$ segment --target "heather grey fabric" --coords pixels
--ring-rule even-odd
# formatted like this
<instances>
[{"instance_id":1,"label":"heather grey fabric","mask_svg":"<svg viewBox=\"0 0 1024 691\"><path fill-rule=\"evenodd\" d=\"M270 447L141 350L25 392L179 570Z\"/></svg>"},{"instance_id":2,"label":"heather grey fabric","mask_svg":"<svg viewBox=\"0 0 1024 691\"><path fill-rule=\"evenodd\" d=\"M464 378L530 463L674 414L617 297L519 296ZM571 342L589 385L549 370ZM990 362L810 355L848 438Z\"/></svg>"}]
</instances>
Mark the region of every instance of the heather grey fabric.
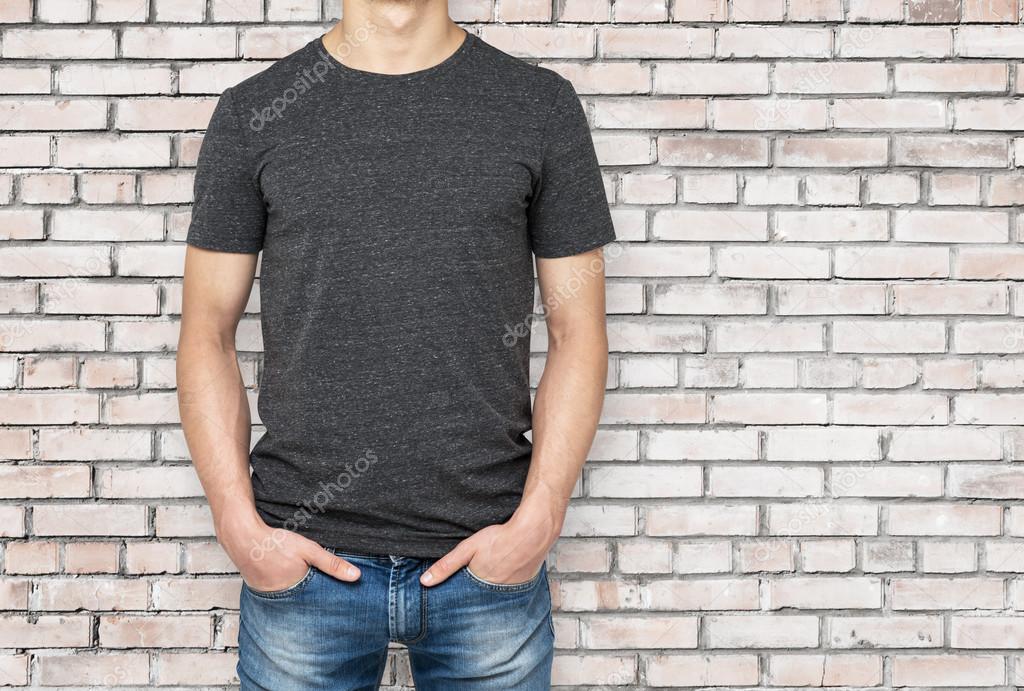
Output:
<instances>
[{"instance_id":1,"label":"heather grey fabric","mask_svg":"<svg viewBox=\"0 0 1024 691\"><path fill-rule=\"evenodd\" d=\"M571 84L557 74L511 57L470 34L455 54L434 68L391 77L347 68L325 53L318 39L223 94L210 124L197 167L190 245L227 252L263 253L260 284L265 355L260 380L259 412L267 431L250 454L258 509L268 523L297 531L325 545L358 553L437 557L480 528L507 520L519 502L530 456L529 339L510 336L530 318L533 300L532 256L555 257L579 254L615 239L586 118Z\"/></svg>"}]
</instances>

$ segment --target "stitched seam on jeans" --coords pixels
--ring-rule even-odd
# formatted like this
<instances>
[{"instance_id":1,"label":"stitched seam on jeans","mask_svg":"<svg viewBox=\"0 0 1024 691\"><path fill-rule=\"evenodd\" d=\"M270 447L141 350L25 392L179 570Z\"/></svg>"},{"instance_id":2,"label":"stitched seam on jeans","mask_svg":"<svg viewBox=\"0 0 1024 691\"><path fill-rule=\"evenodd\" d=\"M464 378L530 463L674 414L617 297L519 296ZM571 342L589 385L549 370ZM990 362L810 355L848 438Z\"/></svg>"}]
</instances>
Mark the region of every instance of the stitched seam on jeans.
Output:
<instances>
[{"instance_id":1,"label":"stitched seam on jeans","mask_svg":"<svg viewBox=\"0 0 1024 691\"><path fill-rule=\"evenodd\" d=\"M370 555L353 553L338 549L333 549L328 549L335 555L344 558L353 558L367 560L381 561L390 562L390 557L378 555Z\"/></svg>"},{"instance_id":2,"label":"stitched seam on jeans","mask_svg":"<svg viewBox=\"0 0 1024 691\"><path fill-rule=\"evenodd\" d=\"M395 594L394 580L395 574L395 565L393 562L389 571L388 588L388 639L396 643L399 639L397 637L397 629L395 619L397 604Z\"/></svg>"},{"instance_id":3,"label":"stitched seam on jeans","mask_svg":"<svg viewBox=\"0 0 1024 691\"><path fill-rule=\"evenodd\" d=\"M252 588L243 581L243 586L254 596L265 599L277 599L289 596L304 588L313 575L315 569L310 565L307 569L305 576L297 583L282 590L268 591L263 591Z\"/></svg>"},{"instance_id":4,"label":"stitched seam on jeans","mask_svg":"<svg viewBox=\"0 0 1024 691\"><path fill-rule=\"evenodd\" d=\"M553 638L556 637L553 619L553 606L551 596L550 585L546 576L544 580L547 594L548 606L547 621L549 630Z\"/></svg>"},{"instance_id":5,"label":"stitched seam on jeans","mask_svg":"<svg viewBox=\"0 0 1024 691\"><path fill-rule=\"evenodd\" d=\"M543 564L535 576L530 580L522 583L512 584L502 584L488 581L474 574L470 569L468 565L464 568L466 575L473 581L482 587L499 592L508 592L510 593L526 591L536 586L539 582L544 570Z\"/></svg>"},{"instance_id":6,"label":"stitched seam on jeans","mask_svg":"<svg viewBox=\"0 0 1024 691\"><path fill-rule=\"evenodd\" d=\"M422 585L417 578L416 585L420 588L421 594L421 610L420 633L414 638L405 642L407 645L419 642L424 639L427 633L428 623L428 605L427 600L430 588ZM420 576L426 569L422 564Z\"/></svg>"}]
</instances>

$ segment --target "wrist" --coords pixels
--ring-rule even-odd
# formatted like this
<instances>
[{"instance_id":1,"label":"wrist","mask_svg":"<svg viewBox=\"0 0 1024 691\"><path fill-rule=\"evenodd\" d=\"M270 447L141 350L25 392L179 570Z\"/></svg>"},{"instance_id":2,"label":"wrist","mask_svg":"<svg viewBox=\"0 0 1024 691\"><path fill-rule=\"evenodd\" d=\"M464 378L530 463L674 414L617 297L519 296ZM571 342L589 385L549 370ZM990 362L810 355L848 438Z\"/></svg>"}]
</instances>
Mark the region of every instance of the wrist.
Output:
<instances>
[{"instance_id":1,"label":"wrist","mask_svg":"<svg viewBox=\"0 0 1024 691\"><path fill-rule=\"evenodd\" d=\"M510 522L535 536L547 546L553 544L560 534L565 514L565 509L564 505L554 502L530 500L525 499L514 513Z\"/></svg>"},{"instance_id":2,"label":"wrist","mask_svg":"<svg viewBox=\"0 0 1024 691\"><path fill-rule=\"evenodd\" d=\"M212 509L216 536L221 543L229 541L236 536L248 534L265 526L254 505L251 501L237 501L222 504L216 508Z\"/></svg>"}]
</instances>

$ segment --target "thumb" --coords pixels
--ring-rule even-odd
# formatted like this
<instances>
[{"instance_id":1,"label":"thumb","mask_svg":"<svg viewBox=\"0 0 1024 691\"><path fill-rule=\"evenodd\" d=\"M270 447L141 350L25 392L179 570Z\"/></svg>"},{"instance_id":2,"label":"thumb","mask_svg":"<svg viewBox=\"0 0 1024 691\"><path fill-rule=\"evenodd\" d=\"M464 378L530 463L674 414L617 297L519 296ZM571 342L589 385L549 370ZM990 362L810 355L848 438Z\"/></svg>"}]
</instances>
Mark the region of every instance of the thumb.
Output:
<instances>
[{"instance_id":1,"label":"thumb","mask_svg":"<svg viewBox=\"0 0 1024 691\"><path fill-rule=\"evenodd\" d=\"M344 559L330 552L314 542L310 541L309 551L304 555L308 563L323 572L339 580L353 582L358 580L361 575L358 568Z\"/></svg>"},{"instance_id":2,"label":"thumb","mask_svg":"<svg viewBox=\"0 0 1024 691\"><path fill-rule=\"evenodd\" d=\"M427 571L421 576L420 581L424 586L434 586L446 580L457 571L470 562L476 551L475 544L471 542L471 538L467 538L445 555L433 563Z\"/></svg>"}]
</instances>

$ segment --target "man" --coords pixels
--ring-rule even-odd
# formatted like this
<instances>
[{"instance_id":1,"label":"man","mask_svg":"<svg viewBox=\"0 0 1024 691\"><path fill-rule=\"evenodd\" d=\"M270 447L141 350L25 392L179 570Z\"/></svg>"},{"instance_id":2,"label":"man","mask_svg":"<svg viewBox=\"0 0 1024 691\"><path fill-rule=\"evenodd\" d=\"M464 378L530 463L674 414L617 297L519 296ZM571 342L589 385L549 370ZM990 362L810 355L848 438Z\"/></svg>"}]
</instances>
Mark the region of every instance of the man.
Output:
<instances>
[{"instance_id":1,"label":"man","mask_svg":"<svg viewBox=\"0 0 1024 691\"><path fill-rule=\"evenodd\" d=\"M602 401L607 362L601 246L615 238L584 112L570 83L548 70L514 59L452 23L444 0L347 0L341 21L322 37L224 93L212 118L200 155L186 261L178 375L183 423L193 459L209 500L218 539L242 575L239 678L243 689L376 689L391 641L406 644L417 689L548 689L554 636L543 560L561 529L569 498L594 436ZM249 453L250 414L236 357L235 331L249 295L261 250L260 287L264 360L259 376L259 415L267 432ZM548 358L531 417L528 371L534 261L547 316Z\"/></svg>"}]
</instances>

